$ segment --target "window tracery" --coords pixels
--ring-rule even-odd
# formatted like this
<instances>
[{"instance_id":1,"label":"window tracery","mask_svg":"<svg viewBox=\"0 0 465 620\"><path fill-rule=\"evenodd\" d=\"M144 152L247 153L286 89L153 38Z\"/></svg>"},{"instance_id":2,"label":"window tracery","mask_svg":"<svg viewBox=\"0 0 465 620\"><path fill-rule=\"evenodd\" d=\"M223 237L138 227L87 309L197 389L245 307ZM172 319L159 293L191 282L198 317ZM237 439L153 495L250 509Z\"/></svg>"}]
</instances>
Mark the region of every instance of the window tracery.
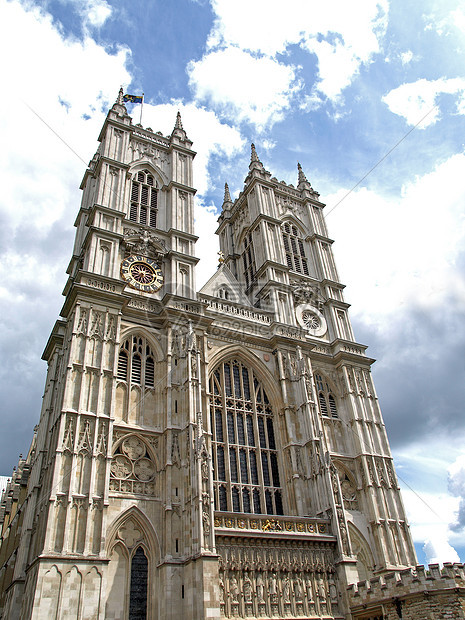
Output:
<instances>
[{"instance_id":1,"label":"window tracery","mask_svg":"<svg viewBox=\"0 0 465 620\"><path fill-rule=\"evenodd\" d=\"M153 495L155 491L155 484L154 480L156 472L156 466L144 441L139 437L135 435L130 435L119 444L114 451L110 469L110 490L125 493L129 493L148 494Z\"/></svg>"},{"instance_id":2,"label":"window tracery","mask_svg":"<svg viewBox=\"0 0 465 620\"><path fill-rule=\"evenodd\" d=\"M211 425L213 440L213 453L215 500L215 510L263 514L283 514L282 499L276 441L274 431L272 406L263 387L253 371L236 358L218 365L210 378L211 404Z\"/></svg>"},{"instance_id":3,"label":"window tracery","mask_svg":"<svg viewBox=\"0 0 465 620\"><path fill-rule=\"evenodd\" d=\"M143 386L147 388L154 388L155 382L155 360L153 352L150 345L146 339L141 336L135 335L130 338L126 339L120 348L117 369L117 378L122 381Z\"/></svg>"},{"instance_id":4,"label":"window tracery","mask_svg":"<svg viewBox=\"0 0 465 620\"><path fill-rule=\"evenodd\" d=\"M318 396L318 401L321 415L328 417L338 418L338 410L335 396L330 386L323 378L321 374L315 374L315 380Z\"/></svg>"},{"instance_id":5,"label":"window tracery","mask_svg":"<svg viewBox=\"0 0 465 620\"><path fill-rule=\"evenodd\" d=\"M157 225L158 199L158 192L154 178L149 170L138 171L132 182L131 189L129 220L155 228Z\"/></svg>"},{"instance_id":6,"label":"window tracery","mask_svg":"<svg viewBox=\"0 0 465 620\"><path fill-rule=\"evenodd\" d=\"M287 266L292 270L305 275L309 275L308 264L305 252L304 242L296 226L286 222L282 227L282 234Z\"/></svg>"}]
</instances>

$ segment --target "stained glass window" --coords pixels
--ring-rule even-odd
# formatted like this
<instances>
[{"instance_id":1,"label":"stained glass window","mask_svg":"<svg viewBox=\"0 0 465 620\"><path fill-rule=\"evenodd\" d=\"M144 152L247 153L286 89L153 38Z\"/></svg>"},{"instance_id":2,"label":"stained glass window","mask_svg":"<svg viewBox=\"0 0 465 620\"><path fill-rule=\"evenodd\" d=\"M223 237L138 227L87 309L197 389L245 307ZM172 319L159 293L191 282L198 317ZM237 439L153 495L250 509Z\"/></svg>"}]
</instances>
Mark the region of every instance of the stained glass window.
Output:
<instances>
[{"instance_id":1,"label":"stained glass window","mask_svg":"<svg viewBox=\"0 0 465 620\"><path fill-rule=\"evenodd\" d=\"M283 514L282 496L280 486L279 463L274 425L273 410L265 390L253 371L236 358L223 363L213 371L210 381L211 400L211 426L213 438L213 446L215 497L215 506L217 510L262 514Z\"/></svg>"}]
</instances>

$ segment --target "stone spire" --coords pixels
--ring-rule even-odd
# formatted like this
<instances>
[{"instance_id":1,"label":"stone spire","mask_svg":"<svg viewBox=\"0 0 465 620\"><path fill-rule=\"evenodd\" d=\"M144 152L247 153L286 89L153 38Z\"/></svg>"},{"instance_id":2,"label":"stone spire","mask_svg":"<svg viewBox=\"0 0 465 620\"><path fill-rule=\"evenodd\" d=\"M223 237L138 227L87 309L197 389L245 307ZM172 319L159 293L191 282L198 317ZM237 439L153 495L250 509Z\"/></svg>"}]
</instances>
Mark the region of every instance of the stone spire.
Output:
<instances>
[{"instance_id":1,"label":"stone spire","mask_svg":"<svg viewBox=\"0 0 465 620\"><path fill-rule=\"evenodd\" d=\"M249 166L249 170L255 169L259 169L263 170L263 165L258 156L255 147L254 143L252 143L251 146L251 160Z\"/></svg>"},{"instance_id":2,"label":"stone spire","mask_svg":"<svg viewBox=\"0 0 465 620\"><path fill-rule=\"evenodd\" d=\"M232 202L230 194L229 187L227 183L225 183L224 198L223 204L227 202L230 203Z\"/></svg>"},{"instance_id":3,"label":"stone spire","mask_svg":"<svg viewBox=\"0 0 465 620\"><path fill-rule=\"evenodd\" d=\"M178 110L176 118L175 127L173 128L183 130L182 122L181 119L181 115L179 111L180 110Z\"/></svg>"},{"instance_id":4,"label":"stone spire","mask_svg":"<svg viewBox=\"0 0 465 620\"><path fill-rule=\"evenodd\" d=\"M226 214L226 217L230 217L230 211L233 205L233 201L232 201L230 193L228 184L226 183L225 182L224 198L222 208L222 214Z\"/></svg>"},{"instance_id":5,"label":"stone spire","mask_svg":"<svg viewBox=\"0 0 465 620\"><path fill-rule=\"evenodd\" d=\"M183 128L180 111L178 110L176 117L175 125L172 132L171 137L176 137L182 141L186 140L187 136L185 131Z\"/></svg>"},{"instance_id":6,"label":"stone spire","mask_svg":"<svg viewBox=\"0 0 465 620\"><path fill-rule=\"evenodd\" d=\"M300 163L297 164L298 172L298 183L297 187L300 191L301 190L305 189L312 190L311 184L310 183L307 179L305 173L304 173Z\"/></svg>"},{"instance_id":7,"label":"stone spire","mask_svg":"<svg viewBox=\"0 0 465 620\"><path fill-rule=\"evenodd\" d=\"M118 95L115 102L112 107L113 111L120 115L127 115L127 111L126 107L124 103L124 93L123 88L122 86L119 90Z\"/></svg>"}]
</instances>

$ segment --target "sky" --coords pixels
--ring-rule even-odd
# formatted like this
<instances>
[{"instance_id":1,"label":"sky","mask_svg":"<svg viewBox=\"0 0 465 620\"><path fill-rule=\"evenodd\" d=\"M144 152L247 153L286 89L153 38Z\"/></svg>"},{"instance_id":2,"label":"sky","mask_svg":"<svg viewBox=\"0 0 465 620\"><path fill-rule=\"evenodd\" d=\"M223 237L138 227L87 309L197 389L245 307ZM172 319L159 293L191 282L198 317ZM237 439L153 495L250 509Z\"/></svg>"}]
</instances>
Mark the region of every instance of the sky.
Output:
<instances>
[{"instance_id":1,"label":"sky","mask_svg":"<svg viewBox=\"0 0 465 620\"><path fill-rule=\"evenodd\" d=\"M40 357L63 302L62 294L74 236L73 224L80 204L80 180L95 150L100 127L121 86L130 94L145 94L142 124L170 135L178 109L195 150L196 221L199 288L210 277L217 250L214 233L226 181L236 198L249 168L251 141L271 175L296 185L298 161L324 203L328 225L357 341L369 345L368 355L377 359L373 371L420 563L465 560L465 354L465 62L465 6L456 0L328 0L319 3L312 0L146 0L0 0L0 81L3 90L0 126L0 309L1 390L0 475L9 475L21 452L26 454L39 413L46 368ZM141 106L128 106L129 114L139 123Z\"/></svg>"}]
</instances>

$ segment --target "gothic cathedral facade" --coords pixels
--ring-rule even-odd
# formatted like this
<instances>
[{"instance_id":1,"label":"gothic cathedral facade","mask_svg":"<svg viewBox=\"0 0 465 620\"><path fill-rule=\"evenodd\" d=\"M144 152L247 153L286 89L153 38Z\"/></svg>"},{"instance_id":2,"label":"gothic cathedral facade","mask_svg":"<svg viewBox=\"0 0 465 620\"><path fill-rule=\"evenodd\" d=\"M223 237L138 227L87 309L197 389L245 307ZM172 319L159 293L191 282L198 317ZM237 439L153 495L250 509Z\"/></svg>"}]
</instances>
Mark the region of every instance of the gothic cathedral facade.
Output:
<instances>
[{"instance_id":1,"label":"gothic cathedral facade","mask_svg":"<svg viewBox=\"0 0 465 620\"><path fill-rule=\"evenodd\" d=\"M279 182L263 167L254 146L243 190L234 202L227 187L219 219L220 265L198 294L195 285L193 158L195 153L178 116L170 137L132 123L120 94L103 124L98 149L84 175L82 203L75 224L77 231L61 315L44 350L48 371L41 415L28 460L27 489L21 510L21 526L14 557L1 578L3 619L161 620L229 618L351 618L347 586L417 563L384 426L370 372L372 361L354 338L319 198L299 165L297 187Z\"/></svg>"}]
</instances>

